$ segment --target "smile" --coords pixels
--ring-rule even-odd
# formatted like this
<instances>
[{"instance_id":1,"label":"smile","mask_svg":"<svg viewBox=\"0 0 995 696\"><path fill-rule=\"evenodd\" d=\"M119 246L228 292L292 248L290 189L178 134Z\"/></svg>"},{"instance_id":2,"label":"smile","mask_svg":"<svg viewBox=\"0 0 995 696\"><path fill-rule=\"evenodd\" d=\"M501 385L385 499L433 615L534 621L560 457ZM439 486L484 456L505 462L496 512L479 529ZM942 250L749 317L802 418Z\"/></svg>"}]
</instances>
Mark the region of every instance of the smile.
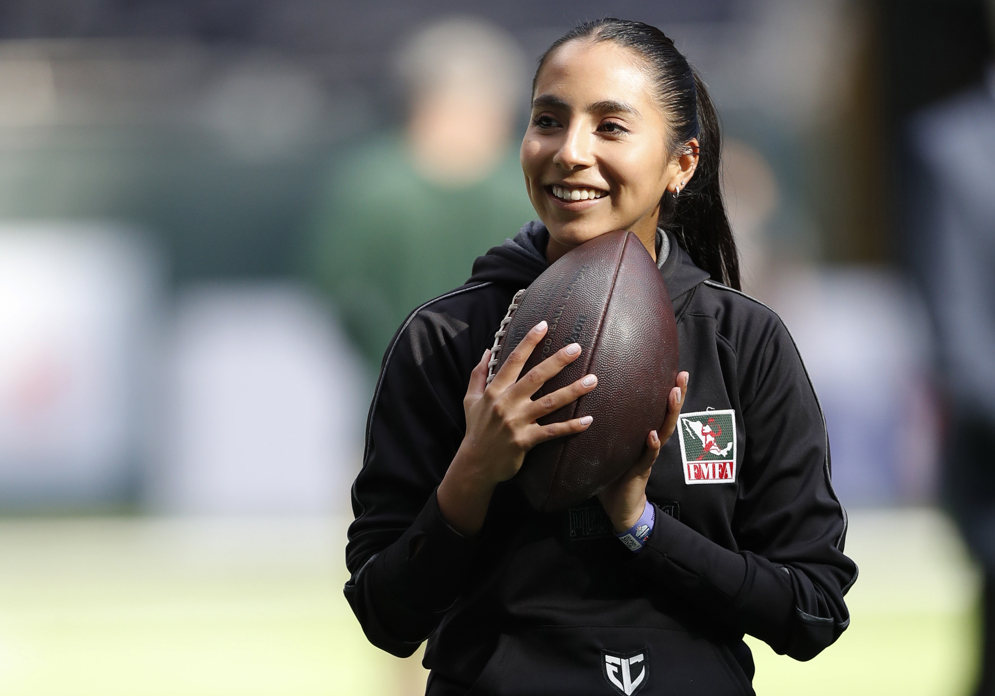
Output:
<instances>
[{"instance_id":1,"label":"smile","mask_svg":"<svg viewBox=\"0 0 995 696\"><path fill-rule=\"evenodd\" d=\"M604 197L607 193L599 190L586 188L568 188L553 184L550 188L553 195L560 200L569 201L573 201L597 199Z\"/></svg>"}]
</instances>

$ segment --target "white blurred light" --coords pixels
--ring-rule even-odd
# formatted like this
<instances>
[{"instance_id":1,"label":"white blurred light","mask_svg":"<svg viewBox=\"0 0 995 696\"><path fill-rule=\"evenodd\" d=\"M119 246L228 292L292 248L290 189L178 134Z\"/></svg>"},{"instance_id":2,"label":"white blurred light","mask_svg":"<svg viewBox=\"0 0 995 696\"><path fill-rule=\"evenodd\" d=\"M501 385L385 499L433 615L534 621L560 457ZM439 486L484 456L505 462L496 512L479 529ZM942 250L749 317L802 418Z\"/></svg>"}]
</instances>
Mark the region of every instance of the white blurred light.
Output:
<instances>
[{"instance_id":1,"label":"white blurred light","mask_svg":"<svg viewBox=\"0 0 995 696\"><path fill-rule=\"evenodd\" d=\"M772 301L795 338L826 415L832 450L834 484L843 500L852 504L923 501L935 494L938 442L937 409L928 376L929 338L923 315L911 300L912 295L893 274L874 268L801 269L784 275Z\"/></svg>"},{"instance_id":2,"label":"white blurred light","mask_svg":"<svg viewBox=\"0 0 995 696\"><path fill-rule=\"evenodd\" d=\"M106 496L115 497L127 484L128 468L139 456L135 437L140 419L137 391L142 381L140 362L148 346L152 309L156 304L158 269L154 257L134 233L118 227L72 223L0 225L0 492L0 500L81 502Z\"/></svg>"},{"instance_id":3,"label":"white blurred light","mask_svg":"<svg viewBox=\"0 0 995 696\"><path fill-rule=\"evenodd\" d=\"M215 283L187 289L178 303L164 424L162 466L152 481L151 500L160 511L202 514L324 513L348 509L350 483L360 468L361 426L366 412L360 397L363 382L358 361L321 304L303 288L290 283L228 284Z\"/></svg>"}]
</instances>

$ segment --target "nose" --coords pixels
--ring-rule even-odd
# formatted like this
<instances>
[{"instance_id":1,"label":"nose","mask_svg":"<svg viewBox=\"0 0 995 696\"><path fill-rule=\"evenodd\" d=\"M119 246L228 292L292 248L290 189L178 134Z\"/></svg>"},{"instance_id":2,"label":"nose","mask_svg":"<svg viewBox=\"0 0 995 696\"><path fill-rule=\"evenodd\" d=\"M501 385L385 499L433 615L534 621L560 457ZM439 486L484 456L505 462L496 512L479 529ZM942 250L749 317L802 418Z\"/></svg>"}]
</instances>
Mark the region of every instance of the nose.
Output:
<instances>
[{"instance_id":1,"label":"nose","mask_svg":"<svg viewBox=\"0 0 995 696\"><path fill-rule=\"evenodd\" d=\"M578 125L573 125L569 128L565 129L558 149L554 156L553 161L558 167L571 171L593 165L592 140L592 134Z\"/></svg>"}]
</instances>

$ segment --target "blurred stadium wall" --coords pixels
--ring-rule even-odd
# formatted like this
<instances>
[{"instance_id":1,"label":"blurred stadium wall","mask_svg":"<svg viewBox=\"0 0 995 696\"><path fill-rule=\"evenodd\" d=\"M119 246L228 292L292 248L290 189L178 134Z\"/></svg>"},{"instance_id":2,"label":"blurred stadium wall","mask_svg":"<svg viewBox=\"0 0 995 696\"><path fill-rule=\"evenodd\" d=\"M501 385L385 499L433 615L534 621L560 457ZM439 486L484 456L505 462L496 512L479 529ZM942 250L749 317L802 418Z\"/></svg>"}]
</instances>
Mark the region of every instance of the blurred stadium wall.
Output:
<instances>
[{"instance_id":1,"label":"blurred stadium wall","mask_svg":"<svg viewBox=\"0 0 995 696\"><path fill-rule=\"evenodd\" d=\"M309 457L325 460L333 475L313 463L301 465L300 491L338 481L323 509L346 509L344 483L355 473L365 404L378 365L375 357L357 363L348 343L358 338L337 319L350 311L313 286L307 270L311 239L330 214L322 196L330 173L348 177L355 145L401 125L409 110L395 64L412 31L446 15L446 3L379 3L376 9L343 2L229 3L11 2L0 7L0 221L10 230L62 230L66 243L46 242L58 254L105 254L110 275L138 277L148 299L113 336L96 322L90 344L128 353L128 373L119 375L119 406L76 406L91 419L100 411L118 440L92 469L93 484L55 485L73 457L57 463L52 432L85 425L54 420L29 434L12 415L21 381L0 382L0 431L18 429L18 441L0 449L0 471L31 470L22 492L15 476L0 506L146 509L188 509L176 494L183 456L172 440L188 441L195 399L177 374L182 362L202 360L182 351L226 350L249 371L236 400L267 400L268 391L247 386L253 379L279 381L279 361L296 362L290 354L247 367L274 309L272 289L299 320L278 328L326 359L310 362L316 401L348 400L349 422L310 433ZM929 397L928 346L919 311L894 264L902 232L893 228L892 128L911 110L954 89L981 66L985 40L968 20L980 13L980 2L933 3L740 1L617 3L610 11L661 25L673 34L713 88L727 132L726 191L743 251L747 289L783 313L799 339L826 409L840 494L853 504L928 501L933 494L936 420ZM503 28L530 58L573 22L605 12L600 3L511 3L496 7L471 2L461 8ZM271 421L272 443L244 475L293 477L293 456L269 465L281 429ZM88 246L94 228L113 229L122 246L142 247L141 257ZM52 273L52 291L87 296L88 289L69 290L54 263L39 262L35 274ZM938 64L919 49L925 36L954 45ZM231 434L259 432L247 412L231 410ZM220 341L226 311L244 327L243 338ZM520 132L527 109L527 78L521 81L514 132ZM338 230L340 249L361 248L370 241ZM61 378L38 357L31 369L53 371L35 378L55 385ZM27 370L8 349L0 374ZM195 445L240 451L235 438ZM858 392L868 395L859 414L846 406ZM390 315L377 334L389 336L397 317ZM221 314L210 320L189 319L208 308ZM79 355L83 344L62 343L60 350ZM301 437L288 418L287 443ZM13 322L2 329L20 335L25 328ZM215 330L215 339L185 334ZM34 446L48 464L35 464Z\"/></svg>"}]
</instances>

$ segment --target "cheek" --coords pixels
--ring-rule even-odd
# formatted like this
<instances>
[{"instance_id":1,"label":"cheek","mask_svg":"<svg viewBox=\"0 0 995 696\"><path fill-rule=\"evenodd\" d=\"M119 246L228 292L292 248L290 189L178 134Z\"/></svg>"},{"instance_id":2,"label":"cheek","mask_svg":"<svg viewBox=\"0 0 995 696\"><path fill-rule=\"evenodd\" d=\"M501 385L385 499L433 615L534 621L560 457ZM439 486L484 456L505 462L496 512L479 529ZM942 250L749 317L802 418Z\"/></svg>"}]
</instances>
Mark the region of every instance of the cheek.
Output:
<instances>
[{"instance_id":1,"label":"cheek","mask_svg":"<svg viewBox=\"0 0 995 696\"><path fill-rule=\"evenodd\" d=\"M523 140L520 152L520 161L522 168L526 175L530 175L535 169L541 154L541 145L536 139L526 136Z\"/></svg>"},{"instance_id":2,"label":"cheek","mask_svg":"<svg viewBox=\"0 0 995 696\"><path fill-rule=\"evenodd\" d=\"M535 193L536 181L540 172L541 144L535 139L530 138L526 136L522 143L520 151L520 162L524 175L527 194L533 199Z\"/></svg>"},{"instance_id":3,"label":"cheek","mask_svg":"<svg viewBox=\"0 0 995 696\"><path fill-rule=\"evenodd\" d=\"M618 163L619 176L624 178L624 185L641 198L646 197L650 199L662 197L668 178L668 164L665 158L660 156L646 156L644 152L630 156Z\"/></svg>"}]
</instances>

